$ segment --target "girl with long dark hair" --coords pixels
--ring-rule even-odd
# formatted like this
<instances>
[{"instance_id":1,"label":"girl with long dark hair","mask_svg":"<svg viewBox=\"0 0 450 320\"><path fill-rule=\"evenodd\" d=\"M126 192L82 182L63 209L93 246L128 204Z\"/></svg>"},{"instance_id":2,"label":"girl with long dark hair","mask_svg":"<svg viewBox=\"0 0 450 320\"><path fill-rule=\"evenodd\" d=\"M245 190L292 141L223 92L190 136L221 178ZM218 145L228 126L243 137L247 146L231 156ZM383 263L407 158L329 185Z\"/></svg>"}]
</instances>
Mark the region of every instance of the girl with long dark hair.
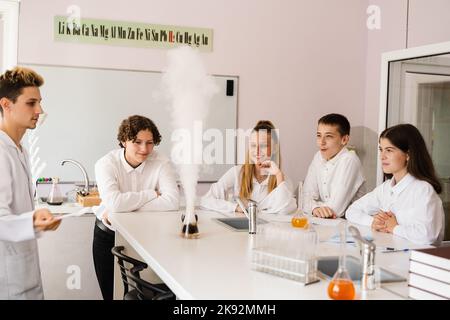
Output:
<instances>
[{"instance_id":1,"label":"girl with long dark hair","mask_svg":"<svg viewBox=\"0 0 450 320\"><path fill-rule=\"evenodd\" d=\"M442 241L444 233L444 214L442 202L438 195L443 190L437 177L431 157L426 147L425 141L417 128L410 124L400 124L395 126L388 128L381 133L379 141L380 157L384 174L388 180L360 199L352 204L346 212L346 216L349 221L360 224L370 226L377 231L391 233L420 244L438 244Z\"/></svg>"}]
</instances>

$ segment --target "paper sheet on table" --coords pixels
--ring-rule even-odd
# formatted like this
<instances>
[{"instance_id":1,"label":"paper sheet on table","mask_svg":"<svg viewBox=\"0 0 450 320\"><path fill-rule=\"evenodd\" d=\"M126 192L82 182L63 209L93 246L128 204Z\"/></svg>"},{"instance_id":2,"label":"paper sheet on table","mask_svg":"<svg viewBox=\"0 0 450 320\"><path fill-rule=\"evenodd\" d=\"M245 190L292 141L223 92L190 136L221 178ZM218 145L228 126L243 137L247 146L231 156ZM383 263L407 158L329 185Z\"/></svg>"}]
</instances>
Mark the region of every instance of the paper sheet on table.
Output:
<instances>
[{"instance_id":1,"label":"paper sheet on table","mask_svg":"<svg viewBox=\"0 0 450 320\"><path fill-rule=\"evenodd\" d=\"M80 211L68 214L64 214L64 215L57 216L57 218L62 219L64 219L72 217L79 217L83 215L88 213L92 213L92 209L91 207L87 207L80 210Z\"/></svg>"},{"instance_id":2,"label":"paper sheet on table","mask_svg":"<svg viewBox=\"0 0 450 320\"><path fill-rule=\"evenodd\" d=\"M326 241L326 242L339 243L341 242L341 239L339 234L337 233L327 240ZM355 240L351 234L347 233L346 236L346 242L349 243L355 243ZM373 241L373 237L367 235L367 236L362 237L369 241Z\"/></svg>"}]
</instances>

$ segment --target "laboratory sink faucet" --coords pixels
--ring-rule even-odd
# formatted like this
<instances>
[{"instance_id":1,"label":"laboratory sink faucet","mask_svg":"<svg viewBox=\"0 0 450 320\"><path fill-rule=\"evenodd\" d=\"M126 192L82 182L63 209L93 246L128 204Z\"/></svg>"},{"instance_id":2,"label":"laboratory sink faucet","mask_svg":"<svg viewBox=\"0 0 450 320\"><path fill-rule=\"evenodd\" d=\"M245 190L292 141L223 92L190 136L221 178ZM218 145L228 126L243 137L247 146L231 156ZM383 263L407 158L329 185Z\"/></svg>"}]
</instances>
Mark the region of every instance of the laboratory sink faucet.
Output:
<instances>
[{"instance_id":1,"label":"laboratory sink faucet","mask_svg":"<svg viewBox=\"0 0 450 320\"><path fill-rule=\"evenodd\" d=\"M65 159L61 161L61 166L63 166L66 162L71 163L78 167L82 172L84 177L84 184L85 184L83 189L78 191L78 193L82 196L87 196L89 193L89 180L87 172L83 166L77 161L70 159Z\"/></svg>"},{"instance_id":2,"label":"laboratory sink faucet","mask_svg":"<svg viewBox=\"0 0 450 320\"><path fill-rule=\"evenodd\" d=\"M355 240L359 244L362 256L362 275L361 284L362 290L372 290L376 289L375 260L375 255L376 245L373 243L363 238L357 228L353 226L349 226L349 230Z\"/></svg>"}]
</instances>

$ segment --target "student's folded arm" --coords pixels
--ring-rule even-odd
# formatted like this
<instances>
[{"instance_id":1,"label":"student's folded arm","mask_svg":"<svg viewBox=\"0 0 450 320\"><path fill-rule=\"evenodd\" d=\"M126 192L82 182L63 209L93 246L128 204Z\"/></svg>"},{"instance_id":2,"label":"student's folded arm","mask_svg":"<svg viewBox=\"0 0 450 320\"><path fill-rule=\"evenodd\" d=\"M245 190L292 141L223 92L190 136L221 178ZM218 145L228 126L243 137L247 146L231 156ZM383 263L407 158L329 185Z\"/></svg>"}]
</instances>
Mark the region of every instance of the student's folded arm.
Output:
<instances>
[{"instance_id":1,"label":"student's folded arm","mask_svg":"<svg viewBox=\"0 0 450 320\"><path fill-rule=\"evenodd\" d=\"M415 198L419 201L412 207L412 212L408 212L408 216L411 217L412 221L396 226L393 231L393 234L405 238L414 243L427 245L436 243L443 227L443 211L442 202L436 194L432 194L431 190L423 191L422 195L419 195Z\"/></svg>"},{"instance_id":2,"label":"student's folded arm","mask_svg":"<svg viewBox=\"0 0 450 320\"><path fill-rule=\"evenodd\" d=\"M228 190L232 189L237 182L239 181L238 177L239 173L237 168L233 167L224 174L216 183L212 184L209 190L205 195L201 197L200 204L201 207L208 210L212 210L224 213L234 212L236 208L237 204L226 200Z\"/></svg>"},{"instance_id":3,"label":"student's folded arm","mask_svg":"<svg viewBox=\"0 0 450 320\"><path fill-rule=\"evenodd\" d=\"M324 205L321 201L314 200L319 198L319 191L318 184L314 170L314 163L311 163L308 169L308 172L303 184L303 187L301 197L302 210L308 214L312 214L313 209Z\"/></svg>"},{"instance_id":4,"label":"student's folded arm","mask_svg":"<svg viewBox=\"0 0 450 320\"><path fill-rule=\"evenodd\" d=\"M155 190L144 190L137 192L121 192L119 188L118 180L113 166L106 164L99 164L97 163L95 167L95 172L99 193L103 204L112 212L125 212L134 211L142 207L143 205L157 197L157 194Z\"/></svg>"},{"instance_id":5,"label":"student's folded arm","mask_svg":"<svg viewBox=\"0 0 450 320\"><path fill-rule=\"evenodd\" d=\"M138 211L173 211L179 209L179 197L180 199L175 173L171 166L169 162L165 164L161 169L158 182L160 195L152 200L144 204Z\"/></svg>"},{"instance_id":6,"label":"student's folded arm","mask_svg":"<svg viewBox=\"0 0 450 320\"><path fill-rule=\"evenodd\" d=\"M261 210L268 213L289 214L295 211L297 206L295 199L293 195L293 191L292 184L289 179L286 178L284 181L273 190L267 196L260 204Z\"/></svg>"},{"instance_id":7,"label":"student's folded arm","mask_svg":"<svg viewBox=\"0 0 450 320\"><path fill-rule=\"evenodd\" d=\"M361 172L361 168L359 160L355 158L351 158L352 160L347 163L342 163L339 165L346 165L345 169L339 168L338 172L341 173L334 177L335 181L332 182L333 187L329 200L324 202L324 206L330 207L335 212L337 217L344 217L345 211L363 183L365 182Z\"/></svg>"},{"instance_id":8,"label":"student's folded arm","mask_svg":"<svg viewBox=\"0 0 450 320\"><path fill-rule=\"evenodd\" d=\"M16 242L34 239L35 237L35 233L33 225L33 211L16 214L12 212L10 206L13 200L13 187L12 183L13 179L12 169L6 154L0 151L0 166L2 175L0 181L0 241L7 241Z\"/></svg>"},{"instance_id":9,"label":"student's folded arm","mask_svg":"<svg viewBox=\"0 0 450 320\"><path fill-rule=\"evenodd\" d=\"M348 221L354 223L367 226L371 226L373 221L372 215L376 213L380 210L381 206L381 196L383 185L379 185L376 189L357 200L346 210L345 217Z\"/></svg>"}]
</instances>

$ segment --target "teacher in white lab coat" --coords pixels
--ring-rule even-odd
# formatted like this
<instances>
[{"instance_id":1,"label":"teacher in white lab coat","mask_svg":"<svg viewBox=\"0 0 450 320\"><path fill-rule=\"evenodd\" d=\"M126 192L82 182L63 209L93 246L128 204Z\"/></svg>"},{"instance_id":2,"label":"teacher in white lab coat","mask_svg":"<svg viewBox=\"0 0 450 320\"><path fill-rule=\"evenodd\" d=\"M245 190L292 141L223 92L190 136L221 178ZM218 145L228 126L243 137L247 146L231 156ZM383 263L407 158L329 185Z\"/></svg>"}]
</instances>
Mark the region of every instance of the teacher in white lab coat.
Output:
<instances>
[{"instance_id":1,"label":"teacher in white lab coat","mask_svg":"<svg viewBox=\"0 0 450 320\"><path fill-rule=\"evenodd\" d=\"M27 152L21 145L21 140L27 129L35 129L39 116L42 112L40 92L39 88L43 83L42 77L30 69L17 67L0 75L0 219L0 299L43 299L43 294L39 263L36 235L38 231L54 230L59 226L60 220L56 218L46 209L34 210L33 193L33 185Z\"/></svg>"}]
</instances>

